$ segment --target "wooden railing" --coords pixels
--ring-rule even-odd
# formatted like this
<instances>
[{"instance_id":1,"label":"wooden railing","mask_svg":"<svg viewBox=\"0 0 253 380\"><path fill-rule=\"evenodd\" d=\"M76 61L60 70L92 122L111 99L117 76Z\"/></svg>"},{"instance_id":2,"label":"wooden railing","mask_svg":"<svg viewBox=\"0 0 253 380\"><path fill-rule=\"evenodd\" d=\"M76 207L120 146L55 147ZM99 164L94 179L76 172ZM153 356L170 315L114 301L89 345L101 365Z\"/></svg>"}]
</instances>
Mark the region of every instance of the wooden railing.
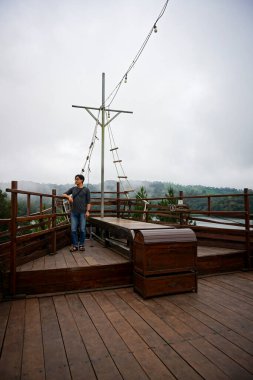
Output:
<instances>
[{"instance_id":1,"label":"wooden railing","mask_svg":"<svg viewBox=\"0 0 253 380\"><path fill-rule=\"evenodd\" d=\"M194 230L200 243L207 245L218 245L245 250L247 260L245 264L248 268L252 268L252 260L253 232L250 223L253 216L250 212L250 206L253 199L253 194L246 189L240 194L185 196L181 191L177 197L166 197L139 199L126 197L126 192L121 192L118 184L115 192L105 192L105 216L111 216L150 221L157 223L173 225L179 228L189 226ZM11 193L11 218L0 220L0 270L11 271L11 292L15 294L15 280L16 266L47 253L54 254L63 245L70 244L70 228L67 213L63 211L63 196L57 195L54 189L51 194L39 193L19 190L17 182L13 180L11 188L5 190ZM232 211L222 211L213 209L213 201L219 197L226 199L238 198L242 200L242 206L240 210ZM92 195L92 216L100 216L100 193L95 191ZM26 196L26 215L18 216L18 195ZM202 198L206 203L206 207L199 210L190 207L192 201ZM37 212L31 214L31 197L39 197L39 206ZM43 210L43 202L45 198L52 204L48 209ZM199 225L200 221L209 223L208 227ZM166 206L159 204L163 199L169 203Z\"/></svg>"}]
</instances>

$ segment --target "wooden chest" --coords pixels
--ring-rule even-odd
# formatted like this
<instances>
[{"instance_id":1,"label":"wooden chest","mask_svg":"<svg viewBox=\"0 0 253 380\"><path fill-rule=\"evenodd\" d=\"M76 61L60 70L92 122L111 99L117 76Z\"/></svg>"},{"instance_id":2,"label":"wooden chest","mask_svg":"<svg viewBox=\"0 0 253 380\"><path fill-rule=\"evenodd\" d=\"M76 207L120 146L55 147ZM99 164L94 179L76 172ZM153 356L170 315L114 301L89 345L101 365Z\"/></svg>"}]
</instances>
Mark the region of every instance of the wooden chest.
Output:
<instances>
[{"instance_id":1,"label":"wooden chest","mask_svg":"<svg viewBox=\"0 0 253 380\"><path fill-rule=\"evenodd\" d=\"M137 232L135 236L133 248L134 266L134 271L135 271L145 276L160 274L176 273L186 271L191 271L196 269L197 248L197 240L194 232L190 229L164 229L160 230L142 230Z\"/></svg>"},{"instance_id":2,"label":"wooden chest","mask_svg":"<svg viewBox=\"0 0 253 380\"><path fill-rule=\"evenodd\" d=\"M193 291L197 292L197 279L196 272L189 272L177 274L172 274L159 276L155 276L147 277L135 272L134 275L134 287L135 291L139 293L143 298L146 298L163 295L189 292Z\"/></svg>"},{"instance_id":3,"label":"wooden chest","mask_svg":"<svg viewBox=\"0 0 253 380\"><path fill-rule=\"evenodd\" d=\"M197 291L197 277L196 270L197 248L197 240L194 232L190 229L184 229L141 230L136 232L133 245L134 273L134 289L145 298L161 295L179 293L191 291Z\"/></svg>"}]
</instances>

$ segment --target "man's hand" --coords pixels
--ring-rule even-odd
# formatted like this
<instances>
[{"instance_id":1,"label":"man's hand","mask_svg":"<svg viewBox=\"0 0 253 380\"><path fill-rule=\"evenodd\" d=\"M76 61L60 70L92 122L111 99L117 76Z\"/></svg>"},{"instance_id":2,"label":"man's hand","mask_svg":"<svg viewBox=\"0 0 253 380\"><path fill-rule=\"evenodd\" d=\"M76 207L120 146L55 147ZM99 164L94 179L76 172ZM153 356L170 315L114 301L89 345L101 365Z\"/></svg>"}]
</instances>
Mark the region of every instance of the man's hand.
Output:
<instances>
[{"instance_id":1,"label":"man's hand","mask_svg":"<svg viewBox=\"0 0 253 380\"><path fill-rule=\"evenodd\" d=\"M68 196L68 199L69 203L73 203L73 199L72 196Z\"/></svg>"},{"instance_id":2,"label":"man's hand","mask_svg":"<svg viewBox=\"0 0 253 380\"><path fill-rule=\"evenodd\" d=\"M85 217L89 217L90 213L91 212L87 210L85 215L87 216Z\"/></svg>"}]
</instances>

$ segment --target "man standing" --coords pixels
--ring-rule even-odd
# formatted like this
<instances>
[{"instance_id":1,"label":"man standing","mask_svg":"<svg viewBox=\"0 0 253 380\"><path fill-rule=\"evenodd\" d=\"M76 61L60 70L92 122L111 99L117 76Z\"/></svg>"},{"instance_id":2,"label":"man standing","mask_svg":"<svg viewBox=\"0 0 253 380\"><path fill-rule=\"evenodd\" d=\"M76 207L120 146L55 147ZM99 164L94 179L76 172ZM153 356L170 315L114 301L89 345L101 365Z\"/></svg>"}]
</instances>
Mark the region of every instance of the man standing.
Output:
<instances>
[{"instance_id":1,"label":"man standing","mask_svg":"<svg viewBox=\"0 0 253 380\"><path fill-rule=\"evenodd\" d=\"M67 198L71 205L71 234L72 246L70 250L72 252L77 251L79 246L79 251L85 251L85 247L86 227L86 217L89 217L91 207L90 200L90 190L83 185L84 177L81 173L75 176L75 184L77 185L71 188L62 195ZM78 229L78 225L80 230L79 243L78 242L78 235L77 231Z\"/></svg>"}]
</instances>

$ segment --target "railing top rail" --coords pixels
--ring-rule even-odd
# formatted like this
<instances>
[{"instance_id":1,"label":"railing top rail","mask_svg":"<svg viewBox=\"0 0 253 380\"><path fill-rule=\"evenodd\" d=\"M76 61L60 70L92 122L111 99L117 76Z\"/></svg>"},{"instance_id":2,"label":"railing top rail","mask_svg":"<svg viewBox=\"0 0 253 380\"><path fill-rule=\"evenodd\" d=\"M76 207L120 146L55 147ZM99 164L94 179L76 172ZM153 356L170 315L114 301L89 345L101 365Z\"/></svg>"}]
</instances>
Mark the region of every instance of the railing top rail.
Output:
<instances>
[{"instance_id":1,"label":"railing top rail","mask_svg":"<svg viewBox=\"0 0 253 380\"><path fill-rule=\"evenodd\" d=\"M231 194L215 194L197 195L190 195L176 196L170 197L165 195L162 197L156 197L144 198L142 199L148 201L157 200L161 200L166 199L170 200L177 199L186 199L203 198L207 198L212 197L210 198L219 197L242 197L246 194L242 193L236 193ZM136 200L136 198L128 198L128 200ZM253 196L253 193L248 193L248 196Z\"/></svg>"},{"instance_id":2,"label":"railing top rail","mask_svg":"<svg viewBox=\"0 0 253 380\"><path fill-rule=\"evenodd\" d=\"M6 191L7 192L21 194L27 195L42 196L52 198L58 197L56 198L61 198L65 199L64 197L50 194L46 193L33 192L22 190L17 189L13 189L7 188Z\"/></svg>"},{"instance_id":3,"label":"railing top rail","mask_svg":"<svg viewBox=\"0 0 253 380\"><path fill-rule=\"evenodd\" d=\"M6 191L7 192L20 194L27 195L38 196L42 196L52 198L66 199L61 195L53 195L48 193L44 193L28 191L24 190L7 188ZM124 194L128 193L126 191L116 192L110 191L106 191L105 194ZM96 192L91 191L91 194L101 194L101 192L100 191ZM135 199L134 197L133 199Z\"/></svg>"},{"instance_id":4,"label":"railing top rail","mask_svg":"<svg viewBox=\"0 0 253 380\"><path fill-rule=\"evenodd\" d=\"M120 200L135 201L140 201L142 200L151 201L167 199L192 199L207 198L238 197L242 197L246 194L242 193L232 193L230 194L216 194L194 195L181 195L170 197L165 195L161 197L148 197L144 199L128 198L120 198ZM65 199L62 195L57 195L45 193L35 192L17 189L6 188L6 192L36 196L40 196L52 198ZM126 191L122 191L118 192L114 191L106 191L105 194L124 194L129 193ZM91 191L91 194L101 194L101 192L99 191ZM253 192L248 192L247 195L249 196L253 196Z\"/></svg>"},{"instance_id":5,"label":"railing top rail","mask_svg":"<svg viewBox=\"0 0 253 380\"><path fill-rule=\"evenodd\" d=\"M219 197L225 197L223 198L230 197L242 197L246 194L243 193L239 193L241 194L220 194L210 195L212 194L206 195L196 195L184 196L186 195L181 196L177 196L169 197L165 195L166 196L161 197L157 197L137 198L120 198L119 200L123 202L135 202L148 201L152 201L169 200L178 200L183 198L184 200L186 199L203 198L207 198L212 197L210 198ZM248 193L249 196L253 196L253 193ZM106 198L109 199L114 199L112 198Z\"/></svg>"},{"instance_id":6,"label":"railing top rail","mask_svg":"<svg viewBox=\"0 0 253 380\"><path fill-rule=\"evenodd\" d=\"M2 225L10 223L11 219L9 218L7 219L0 219L0 225Z\"/></svg>"},{"instance_id":7,"label":"railing top rail","mask_svg":"<svg viewBox=\"0 0 253 380\"><path fill-rule=\"evenodd\" d=\"M118 191L120 192L114 191L106 191L103 193L108 194L126 194L130 192L128 191ZM91 191L91 194L101 194L101 191Z\"/></svg>"},{"instance_id":8,"label":"railing top rail","mask_svg":"<svg viewBox=\"0 0 253 380\"><path fill-rule=\"evenodd\" d=\"M215 194L197 195L189 195L183 196L184 199L189 198L207 198L212 197L210 198L227 197L242 197L246 194L242 193L234 193L230 194ZM253 193L249 193L246 195L250 196L253 196ZM180 198L179 196L177 197L173 197L176 198Z\"/></svg>"}]
</instances>

